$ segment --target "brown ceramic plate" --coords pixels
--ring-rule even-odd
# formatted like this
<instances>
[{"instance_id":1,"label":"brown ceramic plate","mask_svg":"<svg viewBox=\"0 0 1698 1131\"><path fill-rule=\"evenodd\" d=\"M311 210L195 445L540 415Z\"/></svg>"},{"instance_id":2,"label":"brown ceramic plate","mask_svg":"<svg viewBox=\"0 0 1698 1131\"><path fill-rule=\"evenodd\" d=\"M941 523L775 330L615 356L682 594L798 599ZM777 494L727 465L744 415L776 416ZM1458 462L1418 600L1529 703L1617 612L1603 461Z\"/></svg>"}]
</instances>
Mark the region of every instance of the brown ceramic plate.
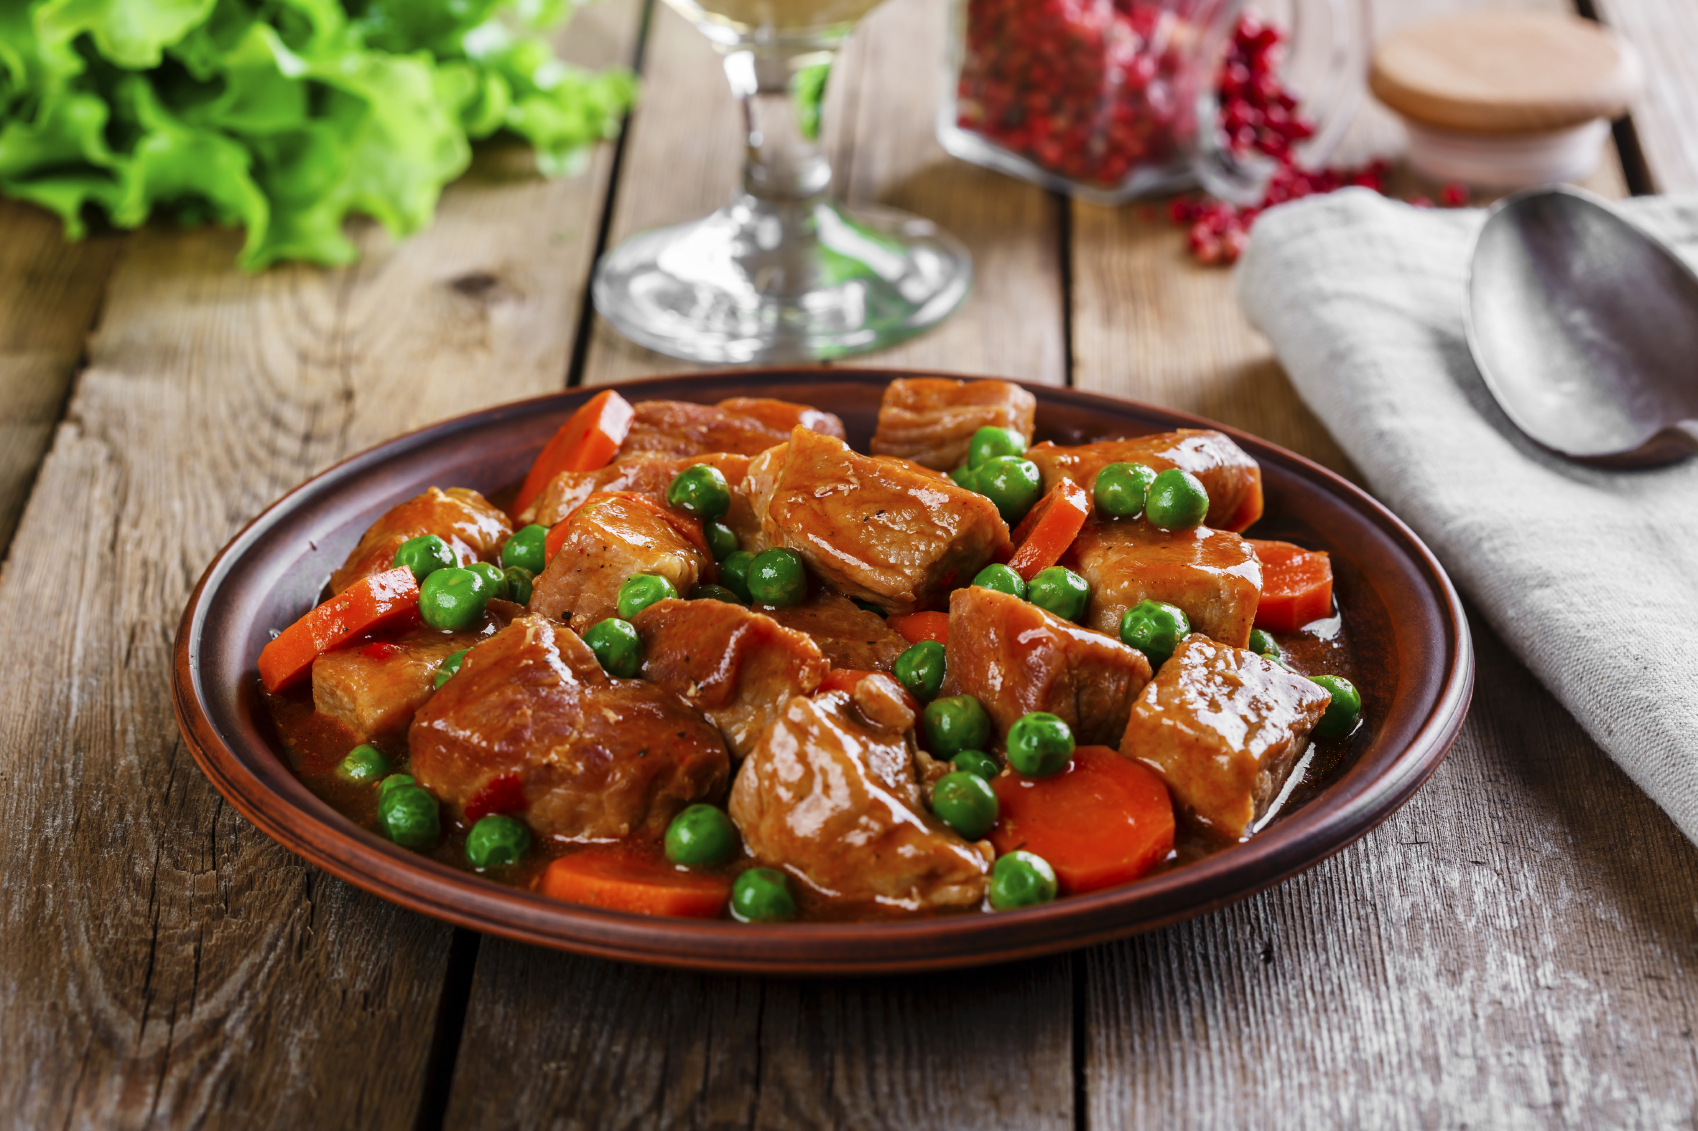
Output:
<instances>
[{"instance_id":1,"label":"brown ceramic plate","mask_svg":"<svg viewBox=\"0 0 1698 1131\"><path fill-rule=\"evenodd\" d=\"M1323 860L1363 835L1406 801L1444 757L1463 721L1472 690L1474 664L1463 609L1439 563L1404 524L1353 485L1303 458L1226 428L1262 465L1268 510L1252 533L1291 540L1332 553L1338 598L1355 646L1370 725L1320 788L1249 841L1147 880L1016 912L960 915L895 923L761 925L651 918L562 904L423 859L353 825L309 792L285 765L257 691L256 657L272 631L297 619L368 525L387 508L433 484L497 491L516 482L557 426L595 390L574 390L490 409L403 436L334 467L292 491L249 524L211 563L184 612L175 647L174 696L178 721L201 769L236 808L276 841L336 876L403 906L479 931L597 956L707 970L794 974L890 972L962 967L1070 949L1172 923L1251 895ZM625 396L713 402L731 396L765 396L810 403L842 416L853 444L865 450L884 384L903 372L788 369L663 378L620 386ZM1036 386L1038 438L1070 442L1186 427L1219 427L1188 415L1070 390Z\"/></svg>"}]
</instances>

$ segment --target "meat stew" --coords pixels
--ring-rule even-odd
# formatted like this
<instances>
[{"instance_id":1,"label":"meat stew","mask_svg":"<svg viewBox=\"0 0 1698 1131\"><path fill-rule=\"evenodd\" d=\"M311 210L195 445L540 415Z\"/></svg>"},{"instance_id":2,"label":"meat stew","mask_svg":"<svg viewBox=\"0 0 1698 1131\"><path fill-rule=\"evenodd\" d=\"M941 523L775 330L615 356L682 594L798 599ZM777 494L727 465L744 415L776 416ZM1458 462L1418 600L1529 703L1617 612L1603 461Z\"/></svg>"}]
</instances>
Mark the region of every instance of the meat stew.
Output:
<instances>
[{"instance_id":1,"label":"meat stew","mask_svg":"<svg viewBox=\"0 0 1698 1131\"><path fill-rule=\"evenodd\" d=\"M972 382L972 397L932 380L891 384L907 452L962 451L960 407L1007 401L999 442L973 443L946 477L897 457L855 453L827 413L768 401L752 425L738 427L736 406L638 409L638 421L691 420L668 445L651 438L598 467L560 469L544 494L565 501L538 540L521 512L506 543L480 546L446 528L452 562L416 576L415 611L324 642L305 680L267 690L272 712L299 777L350 820L446 862L543 893L625 910L762 919L870 919L1005 908L1134 880L1225 848L1254 832L1343 755L1361 723L1347 636L1336 615L1275 633L1248 627L1243 590L1268 588L1249 540L1196 523L1164 531L1149 513L1105 509L1097 497L1070 541L1029 552L1021 521L1063 486L1094 488L1047 468L1138 465L1192 493L1214 514L1205 483L1231 482L1233 515L1261 512L1259 473L1245 452L1215 432L1140 437L1104 466L1099 444L1034 447L1027 392L999 382ZM995 812L1013 784L1031 786L1021 814L1041 825L1043 782L1064 779L1089 787L1048 790L1083 833L1043 854L1009 842ZM1183 629L1167 648L1126 628L1127 617L1149 606ZM1131 872L1080 866L1167 827ZM337 580L388 577L404 554L379 562L365 539ZM1187 656L1208 645L1232 655L1232 672L1179 680ZM1003 476L975 474L1025 461L1045 490L1022 507ZM761 452L701 450L795 419L791 434ZM1171 553L1173 541L1240 543L1226 568ZM368 668L361 710L336 710L329 689L346 687L351 656ZM1200 787L1170 761L1215 762L1226 748L1236 776ZM672 489L686 470L713 467L724 497L707 501ZM407 814L434 804L435 836L412 835ZM350 773L353 751L376 752L384 772ZM928 449L922 427L928 395L936 401L939 437ZM1007 562L1025 562L1022 594L1002 589ZM543 546L539 571L517 566L523 543ZM639 604L624 599L636 578L657 579ZM1336 691L1291 674L1338 677ZM386 515L372 527L389 539L399 523ZM1266 686L1223 689L1249 672ZM1081 608L1055 600L1084 588ZM1212 450L1224 471L1196 462ZM664 462L669 475L633 465Z\"/></svg>"}]
</instances>

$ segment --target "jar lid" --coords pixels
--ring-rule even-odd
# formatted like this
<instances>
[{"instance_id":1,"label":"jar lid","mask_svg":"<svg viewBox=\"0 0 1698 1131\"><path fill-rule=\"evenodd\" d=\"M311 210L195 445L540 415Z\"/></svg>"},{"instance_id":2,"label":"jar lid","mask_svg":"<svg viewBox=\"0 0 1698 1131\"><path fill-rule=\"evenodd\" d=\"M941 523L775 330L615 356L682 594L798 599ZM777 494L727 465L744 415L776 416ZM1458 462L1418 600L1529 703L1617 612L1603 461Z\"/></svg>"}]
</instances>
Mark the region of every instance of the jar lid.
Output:
<instances>
[{"instance_id":1,"label":"jar lid","mask_svg":"<svg viewBox=\"0 0 1698 1131\"><path fill-rule=\"evenodd\" d=\"M1374 51L1369 86L1378 99L1407 118L1427 126L1466 133L1522 133L1568 128L1596 119L1613 119L1623 115L1640 88L1641 70L1634 50L1601 25L1576 16L1505 11L1469 13L1422 23L1388 36Z\"/></svg>"}]
</instances>

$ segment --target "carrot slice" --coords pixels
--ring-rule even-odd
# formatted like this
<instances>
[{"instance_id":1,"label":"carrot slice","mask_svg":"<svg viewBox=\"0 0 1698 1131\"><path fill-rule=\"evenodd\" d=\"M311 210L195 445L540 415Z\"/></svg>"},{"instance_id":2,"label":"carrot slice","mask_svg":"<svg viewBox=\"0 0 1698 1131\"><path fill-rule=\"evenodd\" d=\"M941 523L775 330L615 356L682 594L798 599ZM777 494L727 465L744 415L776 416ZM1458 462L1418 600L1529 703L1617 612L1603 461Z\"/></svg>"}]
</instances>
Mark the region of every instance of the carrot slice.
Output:
<instances>
[{"instance_id":1,"label":"carrot slice","mask_svg":"<svg viewBox=\"0 0 1698 1131\"><path fill-rule=\"evenodd\" d=\"M917 700L889 674L864 670L831 668L822 679L818 689L819 692L842 691L852 694L862 680L872 675L885 675L894 682L906 705L917 714L921 707Z\"/></svg>"},{"instance_id":2,"label":"carrot slice","mask_svg":"<svg viewBox=\"0 0 1698 1131\"><path fill-rule=\"evenodd\" d=\"M594 848L553 859L543 874L538 886L543 895L568 902L652 916L717 918L730 897L731 881L727 878L680 870L656 852L643 852L627 848Z\"/></svg>"},{"instance_id":3,"label":"carrot slice","mask_svg":"<svg viewBox=\"0 0 1698 1131\"><path fill-rule=\"evenodd\" d=\"M257 661L263 685L273 693L297 681L308 673L315 658L359 636L417 613L419 590L411 569L401 567L367 576L302 616L263 648Z\"/></svg>"},{"instance_id":4,"label":"carrot slice","mask_svg":"<svg viewBox=\"0 0 1698 1131\"><path fill-rule=\"evenodd\" d=\"M639 504L667 522L709 560L713 560L699 520L663 505L650 495L638 492L606 492L597 494L612 494ZM568 523L581 507L599 495L592 495L551 528L545 538L545 563L550 561L564 543L568 533Z\"/></svg>"},{"instance_id":5,"label":"carrot slice","mask_svg":"<svg viewBox=\"0 0 1698 1131\"><path fill-rule=\"evenodd\" d=\"M1064 479L1033 507L1014 532L1013 540L1017 548L1007 564L1029 582L1041 570L1056 565L1080 532L1090 512L1090 498L1084 488L1068 479Z\"/></svg>"},{"instance_id":6,"label":"carrot slice","mask_svg":"<svg viewBox=\"0 0 1698 1131\"><path fill-rule=\"evenodd\" d=\"M1062 892L1078 894L1138 879L1167 858L1174 845L1175 818L1167 787L1155 773L1107 746L1078 747L1067 770L1049 778L1033 779L1010 771L992 781L999 804L999 819L989 836L999 855L1022 848L1044 858L1055 870Z\"/></svg>"},{"instance_id":7,"label":"carrot slice","mask_svg":"<svg viewBox=\"0 0 1698 1131\"><path fill-rule=\"evenodd\" d=\"M922 611L906 614L893 615L886 618L886 624L914 645L928 640L948 645L948 614L940 611Z\"/></svg>"},{"instance_id":8,"label":"carrot slice","mask_svg":"<svg viewBox=\"0 0 1698 1131\"><path fill-rule=\"evenodd\" d=\"M610 462L630 430L634 412L629 402L614 390L606 390L593 397L577 410L555 434L532 465L512 504L512 514L518 515L542 492L553 478L562 472L596 470Z\"/></svg>"},{"instance_id":9,"label":"carrot slice","mask_svg":"<svg viewBox=\"0 0 1698 1131\"><path fill-rule=\"evenodd\" d=\"M1255 617L1256 627L1275 632L1295 632L1308 623L1331 616L1333 604L1332 592L1333 580L1329 556L1324 552L1310 551L1286 542L1248 539L1262 565L1263 586Z\"/></svg>"}]
</instances>

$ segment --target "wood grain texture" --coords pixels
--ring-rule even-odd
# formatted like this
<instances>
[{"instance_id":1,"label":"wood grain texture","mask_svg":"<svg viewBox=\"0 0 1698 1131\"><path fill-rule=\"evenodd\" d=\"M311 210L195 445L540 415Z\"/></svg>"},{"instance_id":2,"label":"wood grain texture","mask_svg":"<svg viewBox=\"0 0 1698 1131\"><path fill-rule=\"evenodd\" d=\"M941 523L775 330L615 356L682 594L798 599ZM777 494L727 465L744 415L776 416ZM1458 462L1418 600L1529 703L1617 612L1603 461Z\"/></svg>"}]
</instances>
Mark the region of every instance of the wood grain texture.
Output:
<instances>
[{"instance_id":1,"label":"wood grain texture","mask_svg":"<svg viewBox=\"0 0 1698 1131\"><path fill-rule=\"evenodd\" d=\"M934 119L940 93L946 6L936 0L891 0L866 19L834 66L824 112L825 147L834 162L836 189L849 204L874 202L911 211L935 221L966 243L975 258L975 286L967 302L942 326L894 348L865 356L868 363L988 373L1061 384L1065 377L1058 205L1039 189L948 158L934 140ZM656 2L645 58L645 99L633 117L609 232L609 247L640 231L699 218L726 203L738 189L742 156L735 104L712 46L678 14ZM595 384L700 368L631 344L598 317L582 381Z\"/></svg>"},{"instance_id":2,"label":"wood grain texture","mask_svg":"<svg viewBox=\"0 0 1698 1131\"><path fill-rule=\"evenodd\" d=\"M551 184L528 173L528 155L494 151L445 196L435 226L398 246L370 227L361 232L363 262L342 272L292 267L244 277L234 269L235 233L143 231L131 237L67 415L42 466L0 583L0 621L32 641L0 713L0 970L0 1126L413 1127L421 1101L451 931L324 877L264 838L224 806L179 742L168 695L170 648L181 607L206 560L258 508L333 460L431 419L562 386L609 161L604 151L587 177ZM623 2L596 11L599 29L580 43L628 59L638 9Z\"/></svg>"},{"instance_id":3,"label":"wood grain texture","mask_svg":"<svg viewBox=\"0 0 1698 1131\"><path fill-rule=\"evenodd\" d=\"M33 478L59 419L87 332L97 316L110 269L122 250L122 238L104 234L72 245L63 240L61 223L46 211L18 202L0 199L0 321L0 402L6 406L0 417L0 558L13 532Z\"/></svg>"},{"instance_id":4,"label":"wood grain texture","mask_svg":"<svg viewBox=\"0 0 1698 1131\"><path fill-rule=\"evenodd\" d=\"M729 979L647 969L551 953L487 938L481 950L445 1128L840 1128L910 1130L937 1128L1063 1129L1074 1126L1070 964L1064 957L965 973L843 982Z\"/></svg>"},{"instance_id":5,"label":"wood grain texture","mask_svg":"<svg viewBox=\"0 0 1698 1131\"><path fill-rule=\"evenodd\" d=\"M1636 47L1645 65L1646 90L1632 108L1631 117L1656 193L1686 193L1698 191L1698 86L1698 7L1685 0L1590 0L1598 18Z\"/></svg>"},{"instance_id":6,"label":"wood grain texture","mask_svg":"<svg viewBox=\"0 0 1698 1131\"><path fill-rule=\"evenodd\" d=\"M1087 952L1089 1127L1184 1127L1263 1126L1406 1127L1692 1127L1698 1103L1698 851L1586 736L1487 629L1476 628L1479 674L1473 713L1448 761L1406 807L1363 840L1314 870L1238 906L1177 928Z\"/></svg>"}]
</instances>

